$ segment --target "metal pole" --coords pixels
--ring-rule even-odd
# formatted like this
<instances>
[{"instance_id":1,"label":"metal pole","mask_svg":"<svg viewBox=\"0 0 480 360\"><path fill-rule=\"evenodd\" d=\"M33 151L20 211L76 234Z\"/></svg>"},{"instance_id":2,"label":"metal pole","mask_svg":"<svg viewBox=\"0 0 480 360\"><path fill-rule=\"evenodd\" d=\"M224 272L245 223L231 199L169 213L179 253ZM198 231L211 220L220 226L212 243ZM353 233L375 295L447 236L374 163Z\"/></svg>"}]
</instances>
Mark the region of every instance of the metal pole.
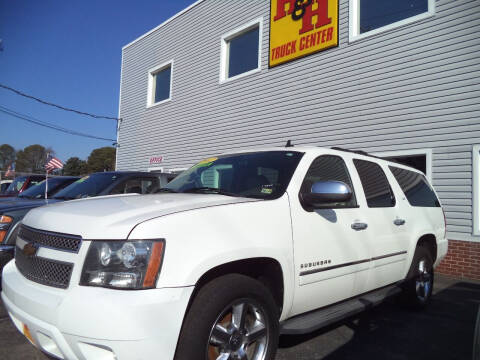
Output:
<instances>
[{"instance_id":1,"label":"metal pole","mask_svg":"<svg viewBox=\"0 0 480 360\"><path fill-rule=\"evenodd\" d=\"M45 183L46 181L45 188L45 200L47 200L48 186L48 171L49 170L45 169L46 173L46 178ZM48 163L49 154L48 152L47 155L47 161Z\"/></svg>"}]
</instances>

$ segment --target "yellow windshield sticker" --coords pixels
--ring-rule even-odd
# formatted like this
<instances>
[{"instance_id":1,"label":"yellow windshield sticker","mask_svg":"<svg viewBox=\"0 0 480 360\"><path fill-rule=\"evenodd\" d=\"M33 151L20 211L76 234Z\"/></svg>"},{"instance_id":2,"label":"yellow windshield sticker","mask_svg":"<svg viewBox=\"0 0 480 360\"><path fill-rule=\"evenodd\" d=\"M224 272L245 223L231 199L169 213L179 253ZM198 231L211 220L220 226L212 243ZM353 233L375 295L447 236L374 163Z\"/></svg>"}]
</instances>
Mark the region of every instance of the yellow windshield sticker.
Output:
<instances>
[{"instance_id":1,"label":"yellow windshield sticker","mask_svg":"<svg viewBox=\"0 0 480 360\"><path fill-rule=\"evenodd\" d=\"M219 159L216 157L211 157L206 159L205 159L201 161L194 166L194 168L210 166L214 162Z\"/></svg>"},{"instance_id":2,"label":"yellow windshield sticker","mask_svg":"<svg viewBox=\"0 0 480 360\"><path fill-rule=\"evenodd\" d=\"M273 190L272 188L267 188L263 187L261 193L264 194L270 194L274 191Z\"/></svg>"},{"instance_id":3,"label":"yellow windshield sticker","mask_svg":"<svg viewBox=\"0 0 480 360\"><path fill-rule=\"evenodd\" d=\"M84 176L86 177L83 177L75 182L79 183L83 182L89 178L89 176Z\"/></svg>"}]
</instances>

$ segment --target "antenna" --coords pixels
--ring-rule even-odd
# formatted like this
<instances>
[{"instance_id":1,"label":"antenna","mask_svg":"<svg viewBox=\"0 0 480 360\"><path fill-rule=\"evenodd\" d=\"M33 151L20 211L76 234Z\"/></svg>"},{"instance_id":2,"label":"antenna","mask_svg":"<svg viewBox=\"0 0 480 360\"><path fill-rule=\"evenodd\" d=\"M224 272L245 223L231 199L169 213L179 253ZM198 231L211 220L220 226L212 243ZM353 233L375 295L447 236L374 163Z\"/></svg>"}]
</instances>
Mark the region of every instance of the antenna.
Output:
<instances>
[{"instance_id":1,"label":"antenna","mask_svg":"<svg viewBox=\"0 0 480 360\"><path fill-rule=\"evenodd\" d=\"M291 140L287 140L287 142L285 146L286 148L290 147L294 147L294 146L291 142Z\"/></svg>"}]
</instances>

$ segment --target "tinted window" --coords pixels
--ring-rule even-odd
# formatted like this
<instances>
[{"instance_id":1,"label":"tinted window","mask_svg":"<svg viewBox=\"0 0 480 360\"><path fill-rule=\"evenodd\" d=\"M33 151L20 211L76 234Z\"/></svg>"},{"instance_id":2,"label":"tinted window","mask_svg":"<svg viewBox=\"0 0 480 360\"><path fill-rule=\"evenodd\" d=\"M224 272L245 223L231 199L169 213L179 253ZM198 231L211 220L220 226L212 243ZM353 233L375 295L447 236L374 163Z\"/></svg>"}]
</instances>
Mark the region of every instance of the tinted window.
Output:
<instances>
[{"instance_id":1,"label":"tinted window","mask_svg":"<svg viewBox=\"0 0 480 360\"><path fill-rule=\"evenodd\" d=\"M154 74L155 91L154 92L154 102L156 103L169 98L170 96L171 69L169 65L168 67Z\"/></svg>"},{"instance_id":2,"label":"tinted window","mask_svg":"<svg viewBox=\"0 0 480 360\"><path fill-rule=\"evenodd\" d=\"M390 166L389 167L400 186L410 204L413 206L424 207L439 207L440 204L433 190L432 190L424 176L418 173L411 171Z\"/></svg>"},{"instance_id":3,"label":"tinted window","mask_svg":"<svg viewBox=\"0 0 480 360\"><path fill-rule=\"evenodd\" d=\"M340 181L348 185L353 190L353 186L347 169L344 161L340 156L327 155L319 157L313 161L306 175L301 187L301 192L303 193L310 192L312 186L315 182L332 180L336 181ZM351 199L346 205L352 207L356 206L356 200L354 194ZM337 205L332 204L332 208Z\"/></svg>"},{"instance_id":4,"label":"tinted window","mask_svg":"<svg viewBox=\"0 0 480 360\"><path fill-rule=\"evenodd\" d=\"M381 167L375 163L367 161L354 159L354 163L360 178L366 198L368 207L374 208L381 207L393 207L395 204L395 199L386 176Z\"/></svg>"},{"instance_id":5,"label":"tinted window","mask_svg":"<svg viewBox=\"0 0 480 360\"><path fill-rule=\"evenodd\" d=\"M163 191L171 190L177 192L197 192L214 193L216 189L233 196L249 197L267 199L273 199L281 196L285 191L303 153L291 151L269 151L265 152L246 153L214 157L203 160L191 168L183 172L163 188Z\"/></svg>"},{"instance_id":6,"label":"tinted window","mask_svg":"<svg viewBox=\"0 0 480 360\"><path fill-rule=\"evenodd\" d=\"M417 15L428 11L428 0L360 0L360 33L364 33Z\"/></svg>"},{"instance_id":7,"label":"tinted window","mask_svg":"<svg viewBox=\"0 0 480 360\"><path fill-rule=\"evenodd\" d=\"M109 194L125 194L130 193L145 194L152 193L159 188L159 182L158 178L142 178L144 179L136 178L132 178L118 184Z\"/></svg>"},{"instance_id":8,"label":"tinted window","mask_svg":"<svg viewBox=\"0 0 480 360\"><path fill-rule=\"evenodd\" d=\"M247 31L235 37L228 41L228 48L229 52L228 59L228 77L232 77L257 68L258 66L259 27L255 28Z\"/></svg>"},{"instance_id":9,"label":"tinted window","mask_svg":"<svg viewBox=\"0 0 480 360\"><path fill-rule=\"evenodd\" d=\"M25 182L27 179L27 177L16 177L13 182L10 184L5 193L8 194L12 195L13 194L17 194L23 186Z\"/></svg>"},{"instance_id":10,"label":"tinted window","mask_svg":"<svg viewBox=\"0 0 480 360\"><path fill-rule=\"evenodd\" d=\"M78 180L64 189L58 192L53 198L57 198L66 200L84 198L98 195L108 187L118 180L119 176L115 174L109 173L96 173L89 176L86 176Z\"/></svg>"},{"instance_id":11,"label":"tinted window","mask_svg":"<svg viewBox=\"0 0 480 360\"><path fill-rule=\"evenodd\" d=\"M44 180L36 185L24 191L18 196L22 198L37 199L44 198L45 190L46 186L48 185L48 192L47 197L49 197L76 180L75 178L70 178L66 179L56 177L58 178L49 178L47 185L46 180Z\"/></svg>"}]
</instances>

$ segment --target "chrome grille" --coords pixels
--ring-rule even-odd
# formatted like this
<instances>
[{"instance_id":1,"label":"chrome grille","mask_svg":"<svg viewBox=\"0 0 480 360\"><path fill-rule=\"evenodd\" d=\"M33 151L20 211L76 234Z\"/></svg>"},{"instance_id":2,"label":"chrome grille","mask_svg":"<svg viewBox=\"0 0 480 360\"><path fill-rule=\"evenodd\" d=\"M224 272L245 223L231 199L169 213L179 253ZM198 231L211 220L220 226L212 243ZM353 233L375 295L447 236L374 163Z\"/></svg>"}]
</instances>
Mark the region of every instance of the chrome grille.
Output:
<instances>
[{"instance_id":1,"label":"chrome grille","mask_svg":"<svg viewBox=\"0 0 480 360\"><path fill-rule=\"evenodd\" d=\"M73 264L35 256L28 256L24 254L23 250L16 246L15 253L15 262L18 269L23 276L30 280L41 284L64 289L68 288L73 268Z\"/></svg>"},{"instance_id":2,"label":"chrome grille","mask_svg":"<svg viewBox=\"0 0 480 360\"><path fill-rule=\"evenodd\" d=\"M21 228L19 233L19 237L28 242L32 242L41 246L52 248L54 249L70 251L74 252L78 252L81 242L81 237L76 235L63 234L59 233L54 233L41 230L34 229L21 224Z\"/></svg>"}]
</instances>

